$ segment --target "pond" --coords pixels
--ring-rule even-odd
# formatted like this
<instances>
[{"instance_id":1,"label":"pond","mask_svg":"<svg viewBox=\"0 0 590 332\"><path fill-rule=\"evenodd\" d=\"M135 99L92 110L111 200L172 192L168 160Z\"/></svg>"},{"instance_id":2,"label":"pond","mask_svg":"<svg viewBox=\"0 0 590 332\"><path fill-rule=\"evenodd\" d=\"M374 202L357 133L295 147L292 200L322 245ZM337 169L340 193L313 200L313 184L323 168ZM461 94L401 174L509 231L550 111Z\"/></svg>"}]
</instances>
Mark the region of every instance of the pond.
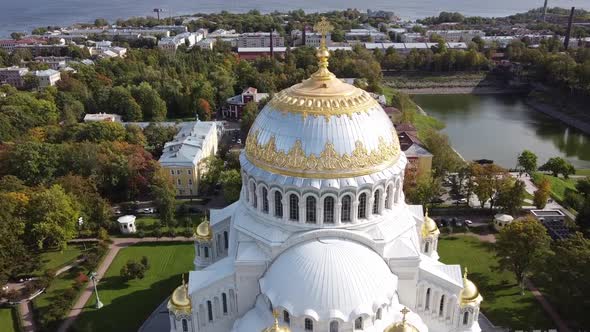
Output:
<instances>
[{"instance_id":1,"label":"pond","mask_svg":"<svg viewBox=\"0 0 590 332\"><path fill-rule=\"evenodd\" d=\"M533 151L539 158L538 162L539 166L551 157L560 156L572 163L577 168L590 168L590 136L555 119L537 111L525 104L525 97L517 95L415 95L411 97L430 115L442 121L447 125L443 131L450 137L452 145L466 160L483 159L489 159L506 168L515 168L517 156L525 149Z\"/></svg>"}]
</instances>

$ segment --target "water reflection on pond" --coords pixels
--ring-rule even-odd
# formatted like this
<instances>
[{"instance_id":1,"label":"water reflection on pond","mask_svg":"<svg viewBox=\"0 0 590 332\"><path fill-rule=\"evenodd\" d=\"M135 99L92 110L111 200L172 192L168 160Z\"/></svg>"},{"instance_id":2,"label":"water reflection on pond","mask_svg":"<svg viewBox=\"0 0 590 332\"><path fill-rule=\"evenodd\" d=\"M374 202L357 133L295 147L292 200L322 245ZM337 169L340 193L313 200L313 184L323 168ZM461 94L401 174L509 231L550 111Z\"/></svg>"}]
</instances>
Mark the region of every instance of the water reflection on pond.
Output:
<instances>
[{"instance_id":1,"label":"water reflection on pond","mask_svg":"<svg viewBox=\"0 0 590 332\"><path fill-rule=\"evenodd\" d=\"M467 95L416 95L412 98L430 115L445 122L446 126L444 130L449 136L454 148L467 160L480 159L484 158L493 160L500 165L510 168L515 167L518 154L525 149L529 149L538 155L540 164L544 163L549 157L560 156L565 158L579 168L590 168L590 136L555 119L536 111L525 104L523 96L499 95L487 95L483 96Z\"/></svg>"}]
</instances>

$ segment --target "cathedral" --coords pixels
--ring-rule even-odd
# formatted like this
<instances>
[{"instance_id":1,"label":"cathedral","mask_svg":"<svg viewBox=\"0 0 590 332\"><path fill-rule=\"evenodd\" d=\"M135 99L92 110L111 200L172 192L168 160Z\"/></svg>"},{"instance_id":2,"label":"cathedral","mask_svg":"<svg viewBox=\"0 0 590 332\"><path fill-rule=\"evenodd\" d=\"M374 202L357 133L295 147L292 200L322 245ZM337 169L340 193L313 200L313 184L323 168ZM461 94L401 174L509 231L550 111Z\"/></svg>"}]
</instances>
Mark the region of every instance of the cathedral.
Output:
<instances>
[{"instance_id":1,"label":"cathedral","mask_svg":"<svg viewBox=\"0 0 590 332\"><path fill-rule=\"evenodd\" d=\"M394 127L380 105L365 91L343 82L328 70L329 53L324 38L332 27L324 19L315 27L324 37L317 53L320 68L309 79L277 93L258 115L247 137L245 148L240 157L242 186L239 200L226 208L210 211L210 221L201 223L196 230L194 270L189 273L188 281L175 289L168 303L170 332L211 332L304 331L333 332L359 331L380 332L409 331L480 331L478 316L482 298L476 286L463 274L460 266L440 263L437 251L439 231L436 224L420 206L406 204L402 187L407 160L400 147Z\"/></svg>"}]
</instances>

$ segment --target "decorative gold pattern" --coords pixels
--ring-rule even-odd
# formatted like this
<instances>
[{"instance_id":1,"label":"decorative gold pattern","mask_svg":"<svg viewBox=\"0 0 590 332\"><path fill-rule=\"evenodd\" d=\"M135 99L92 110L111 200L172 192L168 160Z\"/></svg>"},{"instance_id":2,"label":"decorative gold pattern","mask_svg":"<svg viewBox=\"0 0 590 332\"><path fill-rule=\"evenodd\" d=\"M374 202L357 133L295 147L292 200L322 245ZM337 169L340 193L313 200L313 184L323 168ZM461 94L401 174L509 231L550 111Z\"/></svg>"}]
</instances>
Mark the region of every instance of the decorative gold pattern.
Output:
<instances>
[{"instance_id":1,"label":"decorative gold pattern","mask_svg":"<svg viewBox=\"0 0 590 332\"><path fill-rule=\"evenodd\" d=\"M339 155L331 142L327 142L319 156L314 154L306 155L303 149L301 140L297 140L288 152L277 150L274 136L265 144L259 144L258 140L259 132L250 133L246 141L246 155L251 162L258 166L271 172L291 176L322 178L336 178L366 175L389 166L396 162L400 154L399 142L396 133L392 133L393 142L387 143L383 137L379 137L378 149L369 152L360 140L355 143L355 148L351 154Z\"/></svg>"},{"instance_id":2,"label":"decorative gold pattern","mask_svg":"<svg viewBox=\"0 0 590 332\"><path fill-rule=\"evenodd\" d=\"M318 116L324 116L328 119L332 116L346 115L350 116L354 113L368 112L374 108L379 106L378 102L365 91L357 88L353 93L348 95L328 96L324 97L318 96L312 96L298 95L297 91L298 85L294 86L277 93L269 103L272 108L283 113L298 113L305 117L309 115Z\"/></svg>"},{"instance_id":3,"label":"decorative gold pattern","mask_svg":"<svg viewBox=\"0 0 590 332\"><path fill-rule=\"evenodd\" d=\"M460 293L460 302L461 306L464 306L472 304L478 305L483 299L476 285L472 281L467 278L468 271L466 266L464 270L463 281L463 288Z\"/></svg>"}]
</instances>

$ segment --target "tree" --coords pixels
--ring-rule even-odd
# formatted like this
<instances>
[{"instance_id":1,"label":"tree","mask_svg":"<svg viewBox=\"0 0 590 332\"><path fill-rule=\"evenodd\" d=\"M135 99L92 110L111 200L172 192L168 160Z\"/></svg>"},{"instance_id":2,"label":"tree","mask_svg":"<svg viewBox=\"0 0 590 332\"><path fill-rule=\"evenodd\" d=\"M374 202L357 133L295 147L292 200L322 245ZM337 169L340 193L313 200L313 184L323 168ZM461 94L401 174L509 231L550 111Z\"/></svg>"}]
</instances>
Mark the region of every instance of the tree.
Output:
<instances>
[{"instance_id":1,"label":"tree","mask_svg":"<svg viewBox=\"0 0 590 332\"><path fill-rule=\"evenodd\" d=\"M166 142L171 141L179 130L175 127L171 126L166 126L154 123L150 123L144 130L143 133L147 140L147 149L153 154L155 158L158 158L162 153L163 148Z\"/></svg>"},{"instance_id":2,"label":"tree","mask_svg":"<svg viewBox=\"0 0 590 332\"><path fill-rule=\"evenodd\" d=\"M411 188L406 189L406 197L409 202L415 204L427 205L435 198L439 195L442 188L440 180L438 178L434 178L430 176L419 176L417 180L415 185L410 187Z\"/></svg>"},{"instance_id":3,"label":"tree","mask_svg":"<svg viewBox=\"0 0 590 332\"><path fill-rule=\"evenodd\" d=\"M97 18L96 20L95 18L94 25L97 27L103 27L109 25L108 21L106 19L102 18Z\"/></svg>"},{"instance_id":4,"label":"tree","mask_svg":"<svg viewBox=\"0 0 590 332\"><path fill-rule=\"evenodd\" d=\"M531 174L537 169L537 156L532 152L528 150L524 150L518 157L518 166L522 168L526 173Z\"/></svg>"},{"instance_id":5,"label":"tree","mask_svg":"<svg viewBox=\"0 0 590 332\"><path fill-rule=\"evenodd\" d=\"M493 208L498 197L499 192L507 185L507 182L510 178L505 169L495 164L481 165L476 163L472 163L470 168L471 170L471 175L469 179L469 183L470 191L477 195L481 206L483 208L486 202L490 201L490 208Z\"/></svg>"},{"instance_id":6,"label":"tree","mask_svg":"<svg viewBox=\"0 0 590 332\"><path fill-rule=\"evenodd\" d=\"M259 110L258 106L255 102L251 101L244 106L242 113L241 122L241 129L243 134L247 134L248 133L256 118L258 114Z\"/></svg>"},{"instance_id":7,"label":"tree","mask_svg":"<svg viewBox=\"0 0 590 332\"><path fill-rule=\"evenodd\" d=\"M123 141L126 136L126 131L125 127L121 124L117 122L110 122L98 121L96 122L92 122L86 123L78 127L79 129L75 135L77 141L102 142L103 141Z\"/></svg>"},{"instance_id":8,"label":"tree","mask_svg":"<svg viewBox=\"0 0 590 332\"><path fill-rule=\"evenodd\" d=\"M224 197L227 203L233 203L239 199L242 182L239 170L232 169L230 170L222 171L220 175L220 181L222 186L223 192Z\"/></svg>"},{"instance_id":9,"label":"tree","mask_svg":"<svg viewBox=\"0 0 590 332\"><path fill-rule=\"evenodd\" d=\"M175 189L169 174L165 169L159 168L154 174L152 179L150 188L152 197L158 210L159 215L162 222L167 225L171 225L174 221L175 205L176 204L175 197Z\"/></svg>"},{"instance_id":10,"label":"tree","mask_svg":"<svg viewBox=\"0 0 590 332\"><path fill-rule=\"evenodd\" d=\"M58 171L60 164L62 150L59 145L33 142L27 142L15 145L8 155L7 160L9 172L25 182L27 185L36 185L50 182Z\"/></svg>"},{"instance_id":11,"label":"tree","mask_svg":"<svg viewBox=\"0 0 590 332\"><path fill-rule=\"evenodd\" d=\"M538 188L534 193L533 202L535 206L539 209L543 209L545 206L550 195L551 188L551 184L549 180L547 178L543 177L543 178L537 186Z\"/></svg>"},{"instance_id":12,"label":"tree","mask_svg":"<svg viewBox=\"0 0 590 332\"><path fill-rule=\"evenodd\" d=\"M590 177L586 177L586 178L578 180L576 184L576 188L579 193L585 198L590 198Z\"/></svg>"},{"instance_id":13,"label":"tree","mask_svg":"<svg viewBox=\"0 0 590 332\"><path fill-rule=\"evenodd\" d=\"M569 178L569 175L574 174L575 170L574 166L566 161L560 157L553 157L555 158L550 158L547 162L540 167L538 170L551 172L554 177L556 177L561 173L565 179Z\"/></svg>"},{"instance_id":14,"label":"tree","mask_svg":"<svg viewBox=\"0 0 590 332\"><path fill-rule=\"evenodd\" d=\"M135 279L143 279L148 266L147 265L147 258L144 256L146 263L145 265L139 262L132 260L128 260L126 264L121 268L120 273L123 278L128 281ZM143 257L142 260L143 263Z\"/></svg>"},{"instance_id":15,"label":"tree","mask_svg":"<svg viewBox=\"0 0 590 332\"><path fill-rule=\"evenodd\" d=\"M433 154L432 167L435 176L438 177L444 176L447 172L455 172L465 164L453 149L446 134L432 129L427 129L421 137L422 141L426 146L429 151Z\"/></svg>"},{"instance_id":16,"label":"tree","mask_svg":"<svg viewBox=\"0 0 590 332\"><path fill-rule=\"evenodd\" d=\"M166 104L160 97L157 91L153 89L151 85L146 82L142 82L139 86L135 86L131 88L131 93L136 102L140 105L143 115L143 119L149 121L161 121L165 119L167 114L167 109Z\"/></svg>"},{"instance_id":17,"label":"tree","mask_svg":"<svg viewBox=\"0 0 590 332\"><path fill-rule=\"evenodd\" d=\"M29 240L40 248L58 248L62 249L66 247L67 241L75 237L77 220L80 215L79 207L73 199L67 195L61 186L54 185L47 189L33 194L27 212L28 223L27 230Z\"/></svg>"},{"instance_id":18,"label":"tree","mask_svg":"<svg viewBox=\"0 0 590 332\"><path fill-rule=\"evenodd\" d=\"M203 172L199 180L199 191L203 193L211 193L214 187L219 182L221 173L224 168L224 161L219 158L215 156L211 156L206 158L202 161L200 166Z\"/></svg>"},{"instance_id":19,"label":"tree","mask_svg":"<svg viewBox=\"0 0 590 332\"><path fill-rule=\"evenodd\" d=\"M121 86L117 86L112 89L110 93L108 102L111 112L113 113L122 115L126 121L138 121L142 119L142 112L141 107L136 101L131 94L127 89Z\"/></svg>"},{"instance_id":20,"label":"tree","mask_svg":"<svg viewBox=\"0 0 590 332\"><path fill-rule=\"evenodd\" d=\"M576 321L580 326L590 326L590 317L584 309L590 307L590 285L587 280L590 280L590 240L583 237L579 232L567 239L556 241L553 247L554 254L548 256L547 263L543 266L548 268L540 268L540 274L545 290L553 301L557 302L557 306L563 308L569 308L563 312L566 317Z\"/></svg>"},{"instance_id":21,"label":"tree","mask_svg":"<svg viewBox=\"0 0 590 332\"><path fill-rule=\"evenodd\" d=\"M199 98L198 102L197 113L199 117L200 120L208 121L211 120L212 116L212 112L211 107L208 101L202 98Z\"/></svg>"},{"instance_id":22,"label":"tree","mask_svg":"<svg viewBox=\"0 0 590 332\"><path fill-rule=\"evenodd\" d=\"M526 192L525 187L525 182L517 180L512 184L508 184L504 185L498 193L498 199L496 205L504 208L509 214L516 215L521 208L524 197Z\"/></svg>"},{"instance_id":23,"label":"tree","mask_svg":"<svg viewBox=\"0 0 590 332\"><path fill-rule=\"evenodd\" d=\"M521 289L521 292L524 296L524 281L527 276L534 266L538 264L542 265L546 254L550 251L550 238L544 226L532 216L528 216L516 220L503 228L498 235L495 247L500 269L509 271L513 273Z\"/></svg>"}]
</instances>

